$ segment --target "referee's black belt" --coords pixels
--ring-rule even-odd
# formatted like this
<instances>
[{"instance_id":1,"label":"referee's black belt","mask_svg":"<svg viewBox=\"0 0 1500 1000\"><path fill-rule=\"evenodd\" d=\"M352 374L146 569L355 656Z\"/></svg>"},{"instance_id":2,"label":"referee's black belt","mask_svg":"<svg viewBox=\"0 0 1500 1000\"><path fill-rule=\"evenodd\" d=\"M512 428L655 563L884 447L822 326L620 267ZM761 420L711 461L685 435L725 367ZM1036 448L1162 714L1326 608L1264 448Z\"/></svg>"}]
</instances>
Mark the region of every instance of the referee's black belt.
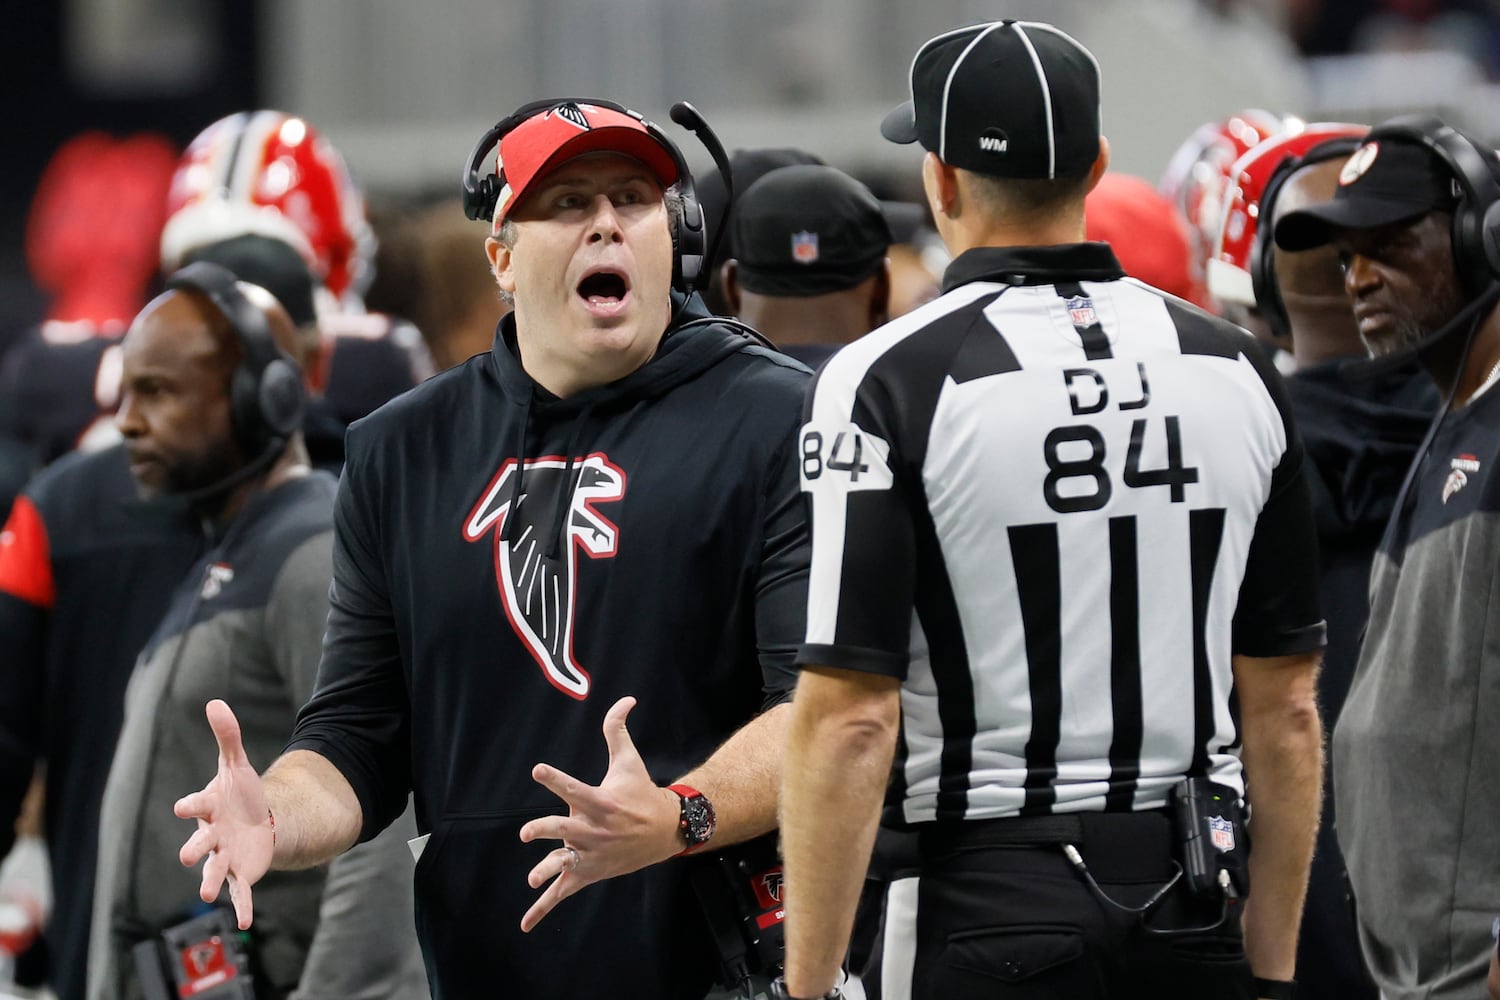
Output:
<instances>
[{"instance_id":1,"label":"referee's black belt","mask_svg":"<svg viewBox=\"0 0 1500 1000\"><path fill-rule=\"evenodd\" d=\"M1138 859L1143 855L1160 854L1164 859L1172 849L1172 823L1167 809L1131 812L1090 812L961 821L942 821L916 825L921 856L932 859L953 852L996 847L1019 847L1072 844L1090 858L1123 855Z\"/></svg>"}]
</instances>

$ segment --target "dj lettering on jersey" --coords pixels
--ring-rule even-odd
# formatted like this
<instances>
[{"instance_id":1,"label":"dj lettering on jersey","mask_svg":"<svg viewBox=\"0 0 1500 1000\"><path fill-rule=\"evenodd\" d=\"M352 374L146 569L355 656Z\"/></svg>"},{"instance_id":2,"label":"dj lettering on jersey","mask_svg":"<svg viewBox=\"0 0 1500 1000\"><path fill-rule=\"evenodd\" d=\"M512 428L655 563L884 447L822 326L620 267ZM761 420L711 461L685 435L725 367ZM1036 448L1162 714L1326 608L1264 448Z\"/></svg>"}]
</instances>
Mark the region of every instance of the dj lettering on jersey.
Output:
<instances>
[{"instance_id":1,"label":"dj lettering on jersey","mask_svg":"<svg viewBox=\"0 0 1500 1000\"><path fill-rule=\"evenodd\" d=\"M549 683L574 699L585 700L590 690L590 675L576 660L573 650L579 550L593 559L611 558L617 551L618 527L595 509L594 505L621 500L626 489L626 474L599 452L571 463L559 455L525 461L519 495L513 480L518 465L513 458L504 464L476 503L462 530L466 540L477 543L493 532L497 583L511 627L532 654Z\"/></svg>"}]
</instances>

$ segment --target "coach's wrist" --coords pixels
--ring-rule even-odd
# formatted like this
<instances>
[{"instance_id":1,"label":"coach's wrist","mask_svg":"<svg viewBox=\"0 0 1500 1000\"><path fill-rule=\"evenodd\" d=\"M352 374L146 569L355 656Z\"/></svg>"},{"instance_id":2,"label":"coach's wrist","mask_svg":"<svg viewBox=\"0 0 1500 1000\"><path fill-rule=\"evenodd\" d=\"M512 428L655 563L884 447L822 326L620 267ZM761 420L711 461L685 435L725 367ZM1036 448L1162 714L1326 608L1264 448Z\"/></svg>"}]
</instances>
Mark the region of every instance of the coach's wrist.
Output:
<instances>
[{"instance_id":1,"label":"coach's wrist","mask_svg":"<svg viewBox=\"0 0 1500 1000\"><path fill-rule=\"evenodd\" d=\"M1259 1000L1295 1000L1297 992L1297 985L1295 980L1275 980L1256 977L1254 981L1256 995Z\"/></svg>"}]
</instances>

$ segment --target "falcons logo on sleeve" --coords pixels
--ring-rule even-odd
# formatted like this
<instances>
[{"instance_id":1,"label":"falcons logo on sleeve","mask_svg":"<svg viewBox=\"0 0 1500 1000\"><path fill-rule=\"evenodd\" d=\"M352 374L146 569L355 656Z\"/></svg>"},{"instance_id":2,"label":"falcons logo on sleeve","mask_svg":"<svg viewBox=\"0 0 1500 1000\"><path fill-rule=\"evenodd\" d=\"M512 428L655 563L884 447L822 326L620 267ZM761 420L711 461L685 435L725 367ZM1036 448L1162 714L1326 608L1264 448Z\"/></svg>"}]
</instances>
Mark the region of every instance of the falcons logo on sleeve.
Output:
<instances>
[{"instance_id":1,"label":"falcons logo on sleeve","mask_svg":"<svg viewBox=\"0 0 1500 1000\"><path fill-rule=\"evenodd\" d=\"M618 527L595 509L596 504L621 500L626 488L626 475L600 452L575 461L570 473L566 459L557 455L525 461L520 493L515 510L511 509L517 461L506 461L471 511L462 531L466 540L477 543L493 532L497 580L505 611L515 633L532 654L549 683L574 699L583 700L590 693L590 675L576 660L573 652L578 552L594 559L611 558L617 550ZM558 522L559 498L568 496ZM513 518L515 522L507 533L504 525Z\"/></svg>"}]
</instances>

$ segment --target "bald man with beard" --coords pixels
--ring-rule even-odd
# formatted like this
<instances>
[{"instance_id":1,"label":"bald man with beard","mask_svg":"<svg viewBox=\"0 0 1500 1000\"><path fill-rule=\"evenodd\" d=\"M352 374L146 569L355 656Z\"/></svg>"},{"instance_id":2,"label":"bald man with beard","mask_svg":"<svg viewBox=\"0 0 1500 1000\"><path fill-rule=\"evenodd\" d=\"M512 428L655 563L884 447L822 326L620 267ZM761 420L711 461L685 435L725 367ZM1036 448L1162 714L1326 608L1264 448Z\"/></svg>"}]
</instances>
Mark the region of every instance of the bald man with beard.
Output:
<instances>
[{"instance_id":1,"label":"bald man with beard","mask_svg":"<svg viewBox=\"0 0 1500 1000\"><path fill-rule=\"evenodd\" d=\"M170 277L168 291L147 305L123 340L123 398L117 418L137 490L144 500L183 507L201 523L207 549L173 594L163 621L144 646L127 692L123 726L104 796L89 967L89 997L149 1000L162 983L184 996L223 981L246 997L415 996L425 989L411 918L412 900L399 823L374 843L340 861L361 876L333 873L325 866L275 874L261 883L261 917L252 936L237 935L225 910L200 903L198 876L182 868L173 850L192 826L171 816L171 802L203 781L202 765L216 746L200 707L211 694L234 694L244 744L252 759L269 760L280 750L313 686L327 613L335 480L310 468L301 434L301 378L295 358L299 336L289 316L270 294L213 264L198 262Z\"/></svg>"}]
</instances>

